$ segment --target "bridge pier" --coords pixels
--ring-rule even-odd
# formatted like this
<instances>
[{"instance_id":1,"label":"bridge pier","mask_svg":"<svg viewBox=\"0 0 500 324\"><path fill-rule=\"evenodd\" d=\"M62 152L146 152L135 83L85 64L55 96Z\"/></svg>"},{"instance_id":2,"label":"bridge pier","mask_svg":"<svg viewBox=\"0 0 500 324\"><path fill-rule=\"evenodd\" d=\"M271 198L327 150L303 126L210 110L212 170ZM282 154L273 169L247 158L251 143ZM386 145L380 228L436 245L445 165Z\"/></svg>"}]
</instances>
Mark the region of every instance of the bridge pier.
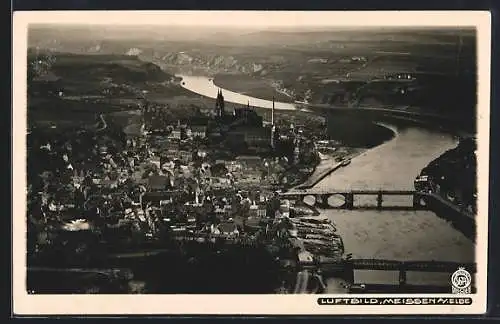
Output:
<instances>
[{"instance_id":1,"label":"bridge pier","mask_svg":"<svg viewBox=\"0 0 500 324\"><path fill-rule=\"evenodd\" d=\"M399 268L399 284L400 286L404 286L405 285L407 281L407 277L406 268L404 264L405 263L402 263Z\"/></svg>"},{"instance_id":2,"label":"bridge pier","mask_svg":"<svg viewBox=\"0 0 500 324\"><path fill-rule=\"evenodd\" d=\"M354 207L354 195L351 191L350 193L347 193L343 196L345 196L345 201L344 208L347 209L353 209Z\"/></svg>"},{"instance_id":3,"label":"bridge pier","mask_svg":"<svg viewBox=\"0 0 500 324\"><path fill-rule=\"evenodd\" d=\"M316 196L316 201L317 199L316 205L321 208L325 208L325 209L329 207L328 202L329 195L327 194L321 194L323 195Z\"/></svg>"},{"instance_id":4,"label":"bridge pier","mask_svg":"<svg viewBox=\"0 0 500 324\"><path fill-rule=\"evenodd\" d=\"M422 209L421 203L420 202L422 198L422 195L418 193L414 193L413 198L413 208L416 210Z\"/></svg>"},{"instance_id":5,"label":"bridge pier","mask_svg":"<svg viewBox=\"0 0 500 324\"><path fill-rule=\"evenodd\" d=\"M382 191L379 191L377 194L377 209L380 210L382 209L383 198L383 194Z\"/></svg>"},{"instance_id":6,"label":"bridge pier","mask_svg":"<svg viewBox=\"0 0 500 324\"><path fill-rule=\"evenodd\" d=\"M355 283L354 272L354 265L352 261L348 260L344 262L344 264L343 278L342 279L346 281L346 282L350 284L354 284Z\"/></svg>"}]
</instances>

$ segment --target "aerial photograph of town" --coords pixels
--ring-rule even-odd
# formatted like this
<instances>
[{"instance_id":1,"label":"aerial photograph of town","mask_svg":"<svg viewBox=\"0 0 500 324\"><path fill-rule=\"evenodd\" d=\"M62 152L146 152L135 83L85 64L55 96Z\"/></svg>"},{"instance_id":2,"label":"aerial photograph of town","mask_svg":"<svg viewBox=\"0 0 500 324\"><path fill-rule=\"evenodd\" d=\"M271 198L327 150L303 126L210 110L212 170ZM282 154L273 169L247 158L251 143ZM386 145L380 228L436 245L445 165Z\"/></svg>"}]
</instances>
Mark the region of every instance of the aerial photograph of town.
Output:
<instances>
[{"instance_id":1,"label":"aerial photograph of town","mask_svg":"<svg viewBox=\"0 0 500 324\"><path fill-rule=\"evenodd\" d=\"M457 288L475 294L477 187L476 126L477 84L476 29L453 27L411 27L267 26L265 20L253 26L170 26L166 18L162 25L134 24L33 23L28 28L27 89L26 287L28 294L365 294L453 293ZM473 276L470 285L458 287L450 282L450 276L460 268Z\"/></svg>"}]
</instances>

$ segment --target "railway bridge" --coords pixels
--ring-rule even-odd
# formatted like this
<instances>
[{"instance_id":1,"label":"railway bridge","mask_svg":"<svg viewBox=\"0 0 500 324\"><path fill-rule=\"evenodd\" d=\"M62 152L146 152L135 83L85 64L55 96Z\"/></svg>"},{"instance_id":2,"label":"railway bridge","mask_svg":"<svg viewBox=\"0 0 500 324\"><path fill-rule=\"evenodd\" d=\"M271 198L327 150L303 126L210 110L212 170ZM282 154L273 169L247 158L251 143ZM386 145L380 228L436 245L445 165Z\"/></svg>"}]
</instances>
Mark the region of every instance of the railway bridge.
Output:
<instances>
[{"instance_id":1,"label":"railway bridge","mask_svg":"<svg viewBox=\"0 0 500 324\"><path fill-rule=\"evenodd\" d=\"M472 278L471 287L471 292L476 294L476 287L475 276L477 272L477 267L476 263L466 263L443 261L406 261L375 259L350 259L339 262L322 263L318 265L321 270L324 278L330 278L339 279L345 283L339 288L335 288L337 293L355 293L359 294L370 293L400 293L404 294L413 293L435 293L448 294L452 292L451 284L445 279L438 282L430 280L426 283L415 279L410 273L420 272L445 274L445 278L450 278L454 272L459 269L463 269L470 273ZM398 274L395 277L383 284L361 281L358 275L358 271L389 271ZM294 293L315 293L307 288L311 285L311 276L303 276L308 271L301 271L297 275Z\"/></svg>"},{"instance_id":2,"label":"railway bridge","mask_svg":"<svg viewBox=\"0 0 500 324\"><path fill-rule=\"evenodd\" d=\"M345 117L349 116L356 119L364 119L372 121L405 121L420 125L426 125L438 128L455 129L464 129L471 130L470 120L471 116L452 115L452 116L428 112L423 111L417 107L402 106L398 107L392 106L367 106L363 105L343 106L335 106L327 104L308 104L301 106L299 110L305 111L325 116L327 120L338 118L340 115Z\"/></svg>"}]
</instances>

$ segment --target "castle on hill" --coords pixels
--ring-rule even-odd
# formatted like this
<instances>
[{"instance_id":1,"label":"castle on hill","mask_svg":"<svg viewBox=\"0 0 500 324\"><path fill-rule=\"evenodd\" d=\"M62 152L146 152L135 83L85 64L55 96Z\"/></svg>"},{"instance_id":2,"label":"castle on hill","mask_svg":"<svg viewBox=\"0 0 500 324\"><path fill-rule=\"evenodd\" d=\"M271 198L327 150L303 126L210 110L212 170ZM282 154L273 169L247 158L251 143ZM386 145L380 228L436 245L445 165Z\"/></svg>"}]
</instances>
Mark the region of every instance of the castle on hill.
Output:
<instances>
[{"instance_id":1,"label":"castle on hill","mask_svg":"<svg viewBox=\"0 0 500 324\"><path fill-rule=\"evenodd\" d=\"M246 107L234 107L232 114L225 111L225 102L224 97L220 89L217 94L214 114L217 121L221 126L225 126L231 129L237 127L246 126L250 127L259 128L263 127L263 118L255 112L255 110L251 108L248 102Z\"/></svg>"},{"instance_id":2,"label":"castle on hill","mask_svg":"<svg viewBox=\"0 0 500 324\"><path fill-rule=\"evenodd\" d=\"M263 118L252 108L250 106L249 101L245 107L234 107L232 114L227 112L225 109L225 102L222 90L218 90L216 98L214 114L217 123L228 140L235 143L245 143L250 147L273 147L277 136L276 129L273 124L272 128L263 126ZM272 119L274 123L274 100L273 98Z\"/></svg>"}]
</instances>

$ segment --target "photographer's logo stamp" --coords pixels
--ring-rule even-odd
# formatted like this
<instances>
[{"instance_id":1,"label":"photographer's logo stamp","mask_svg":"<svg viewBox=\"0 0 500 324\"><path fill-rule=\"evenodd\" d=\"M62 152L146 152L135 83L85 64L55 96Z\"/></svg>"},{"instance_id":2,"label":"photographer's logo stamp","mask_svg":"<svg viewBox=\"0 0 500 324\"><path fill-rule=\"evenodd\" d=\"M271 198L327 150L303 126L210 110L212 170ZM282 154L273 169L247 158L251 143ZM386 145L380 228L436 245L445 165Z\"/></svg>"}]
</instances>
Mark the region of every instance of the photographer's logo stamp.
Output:
<instances>
[{"instance_id":1,"label":"photographer's logo stamp","mask_svg":"<svg viewBox=\"0 0 500 324\"><path fill-rule=\"evenodd\" d=\"M458 270L453 273L451 277L452 291L453 294L470 294L471 290L472 278L469 272L463 268L458 268Z\"/></svg>"}]
</instances>

